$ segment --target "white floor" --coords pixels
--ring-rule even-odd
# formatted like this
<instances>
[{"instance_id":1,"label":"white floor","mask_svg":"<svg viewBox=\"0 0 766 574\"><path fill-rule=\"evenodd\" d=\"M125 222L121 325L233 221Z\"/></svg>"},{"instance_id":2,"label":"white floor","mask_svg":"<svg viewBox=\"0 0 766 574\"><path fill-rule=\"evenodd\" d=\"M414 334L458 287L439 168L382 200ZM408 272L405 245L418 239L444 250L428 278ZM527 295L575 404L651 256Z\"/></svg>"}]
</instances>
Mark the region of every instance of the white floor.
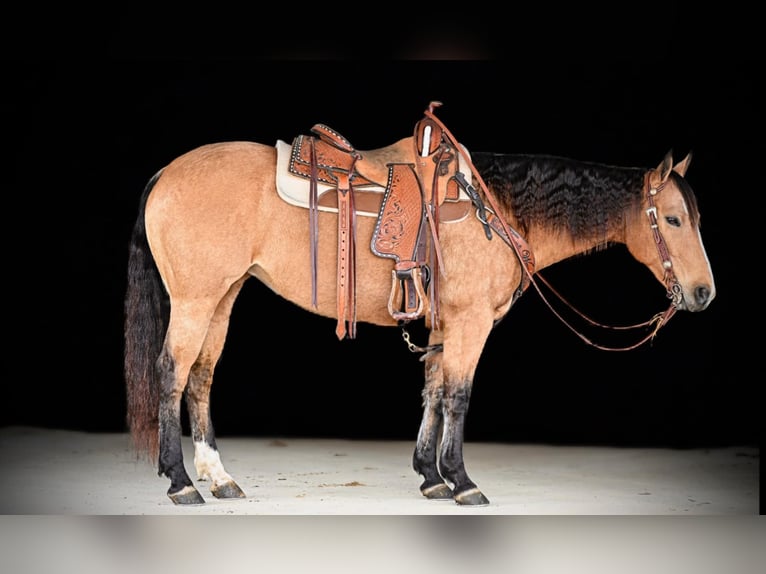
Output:
<instances>
[{"instance_id":1,"label":"white floor","mask_svg":"<svg viewBox=\"0 0 766 574\"><path fill-rule=\"evenodd\" d=\"M170 482L144 461L135 460L126 434L98 434L20 427L0 428L0 452L3 462L0 477L0 514L11 515L361 515L532 515L536 516L589 515L713 516L759 514L759 450L750 446L714 449L668 449L584 447L467 443L464 450L467 471L489 499L489 506L475 508L461 507L450 501L427 500L418 491L421 478L410 468L414 443L311 439L221 438L217 441L225 467L247 494L244 500L215 500L204 481L196 484L207 502L201 506L176 507L165 494ZM190 438L184 442L186 468L194 479Z\"/></svg>"},{"instance_id":2,"label":"white floor","mask_svg":"<svg viewBox=\"0 0 766 574\"><path fill-rule=\"evenodd\" d=\"M0 572L31 574L50 572L144 574L285 572L330 574L497 574L761 574L766 560L766 524L759 514L759 451L752 448L681 450L537 446L518 444L466 444L465 455L469 471L491 502L483 508L463 508L449 501L429 501L418 493L420 478L409 468L413 444L404 442L227 438L218 440L225 464L248 495L246 499L222 501L211 496L203 483L198 483L207 503L192 507L176 507L165 495L169 482L131 454L128 436L13 427L0 429ZM187 470L192 468L191 451L186 449Z\"/></svg>"}]
</instances>

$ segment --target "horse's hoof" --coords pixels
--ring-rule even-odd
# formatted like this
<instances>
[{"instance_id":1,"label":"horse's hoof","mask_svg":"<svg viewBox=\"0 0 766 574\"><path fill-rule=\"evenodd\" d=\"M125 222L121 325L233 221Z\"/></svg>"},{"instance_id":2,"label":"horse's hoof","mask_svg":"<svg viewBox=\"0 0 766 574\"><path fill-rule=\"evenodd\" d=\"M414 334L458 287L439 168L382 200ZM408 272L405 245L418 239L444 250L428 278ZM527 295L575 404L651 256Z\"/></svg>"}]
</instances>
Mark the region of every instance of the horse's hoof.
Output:
<instances>
[{"instance_id":1,"label":"horse's hoof","mask_svg":"<svg viewBox=\"0 0 766 574\"><path fill-rule=\"evenodd\" d=\"M489 505L489 501L481 492L478 488L472 488L454 495L455 502L459 505L470 506L485 506Z\"/></svg>"},{"instance_id":2,"label":"horse's hoof","mask_svg":"<svg viewBox=\"0 0 766 574\"><path fill-rule=\"evenodd\" d=\"M426 488L421 488L421 492L426 498L434 500L453 500L453 492L445 483L439 483Z\"/></svg>"},{"instance_id":3,"label":"horse's hoof","mask_svg":"<svg viewBox=\"0 0 766 574\"><path fill-rule=\"evenodd\" d=\"M174 493L168 492L168 496L172 500L174 504L181 505L200 505L205 503L204 499L198 491L192 486L187 486Z\"/></svg>"},{"instance_id":4,"label":"horse's hoof","mask_svg":"<svg viewBox=\"0 0 766 574\"><path fill-rule=\"evenodd\" d=\"M242 498L247 497L240 487L235 482L231 481L219 485L216 487L211 487L212 494L217 498L221 499Z\"/></svg>"}]
</instances>

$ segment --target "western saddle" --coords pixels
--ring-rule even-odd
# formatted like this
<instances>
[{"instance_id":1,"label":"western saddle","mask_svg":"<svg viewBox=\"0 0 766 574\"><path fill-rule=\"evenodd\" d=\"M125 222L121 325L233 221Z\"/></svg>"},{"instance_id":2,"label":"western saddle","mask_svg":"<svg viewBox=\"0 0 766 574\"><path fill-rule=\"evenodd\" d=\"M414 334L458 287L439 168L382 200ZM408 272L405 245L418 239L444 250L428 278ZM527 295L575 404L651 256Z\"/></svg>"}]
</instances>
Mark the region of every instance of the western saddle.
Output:
<instances>
[{"instance_id":1,"label":"western saddle","mask_svg":"<svg viewBox=\"0 0 766 574\"><path fill-rule=\"evenodd\" d=\"M485 213L483 203L466 179L475 173L467 152L432 113L441 102L431 102L423 118L416 123L413 135L384 148L363 152L355 149L346 138L324 124L316 124L312 129L313 136L298 135L290 148L287 172L309 182L308 198L312 284L312 304L316 308L318 211L336 211L338 216L337 281L337 319L336 334L339 339L356 337L355 289L356 214L376 215L377 219L370 245L372 252L381 257L393 259L392 284L388 304L389 314L401 324L424 317L430 328L439 329L439 278L445 274L439 241L439 223L462 220L466 217L473 202L481 213ZM512 232L502 220L491 226L505 238ZM491 239L490 223L483 219L487 236Z\"/></svg>"}]
</instances>

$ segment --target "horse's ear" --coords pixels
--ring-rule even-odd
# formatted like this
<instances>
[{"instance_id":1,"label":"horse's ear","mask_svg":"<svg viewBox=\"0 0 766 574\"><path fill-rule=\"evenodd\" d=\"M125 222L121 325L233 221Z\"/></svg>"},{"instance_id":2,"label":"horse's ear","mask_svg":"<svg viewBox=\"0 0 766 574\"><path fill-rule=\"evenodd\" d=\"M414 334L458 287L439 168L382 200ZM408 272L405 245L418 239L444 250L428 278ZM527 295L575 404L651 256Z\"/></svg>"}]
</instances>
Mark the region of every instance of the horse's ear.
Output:
<instances>
[{"instance_id":1,"label":"horse's ear","mask_svg":"<svg viewBox=\"0 0 766 574\"><path fill-rule=\"evenodd\" d=\"M651 186L655 188L665 182L673 168L673 155L672 149L668 151L663 160L656 169L651 172L649 180Z\"/></svg>"},{"instance_id":2,"label":"horse's ear","mask_svg":"<svg viewBox=\"0 0 766 574\"><path fill-rule=\"evenodd\" d=\"M688 169L692 159L692 152L690 151L684 159L673 167L673 170L683 177L684 177Z\"/></svg>"}]
</instances>

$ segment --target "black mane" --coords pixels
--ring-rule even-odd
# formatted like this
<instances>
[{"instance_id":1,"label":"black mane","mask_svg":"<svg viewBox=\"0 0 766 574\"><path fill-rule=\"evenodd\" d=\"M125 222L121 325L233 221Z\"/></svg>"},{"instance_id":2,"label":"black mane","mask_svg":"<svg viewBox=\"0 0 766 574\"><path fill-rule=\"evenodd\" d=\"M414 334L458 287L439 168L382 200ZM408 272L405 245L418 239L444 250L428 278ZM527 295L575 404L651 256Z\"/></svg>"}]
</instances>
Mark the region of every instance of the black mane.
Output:
<instances>
[{"instance_id":1,"label":"black mane","mask_svg":"<svg viewBox=\"0 0 766 574\"><path fill-rule=\"evenodd\" d=\"M526 233L533 221L543 222L554 229L568 233L574 239L600 239L606 237L608 230L624 222L625 214L640 205L646 168L618 167L545 155L500 154L489 152L472 152L472 160L488 187L502 206L512 212L522 233Z\"/></svg>"}]
</instances>

